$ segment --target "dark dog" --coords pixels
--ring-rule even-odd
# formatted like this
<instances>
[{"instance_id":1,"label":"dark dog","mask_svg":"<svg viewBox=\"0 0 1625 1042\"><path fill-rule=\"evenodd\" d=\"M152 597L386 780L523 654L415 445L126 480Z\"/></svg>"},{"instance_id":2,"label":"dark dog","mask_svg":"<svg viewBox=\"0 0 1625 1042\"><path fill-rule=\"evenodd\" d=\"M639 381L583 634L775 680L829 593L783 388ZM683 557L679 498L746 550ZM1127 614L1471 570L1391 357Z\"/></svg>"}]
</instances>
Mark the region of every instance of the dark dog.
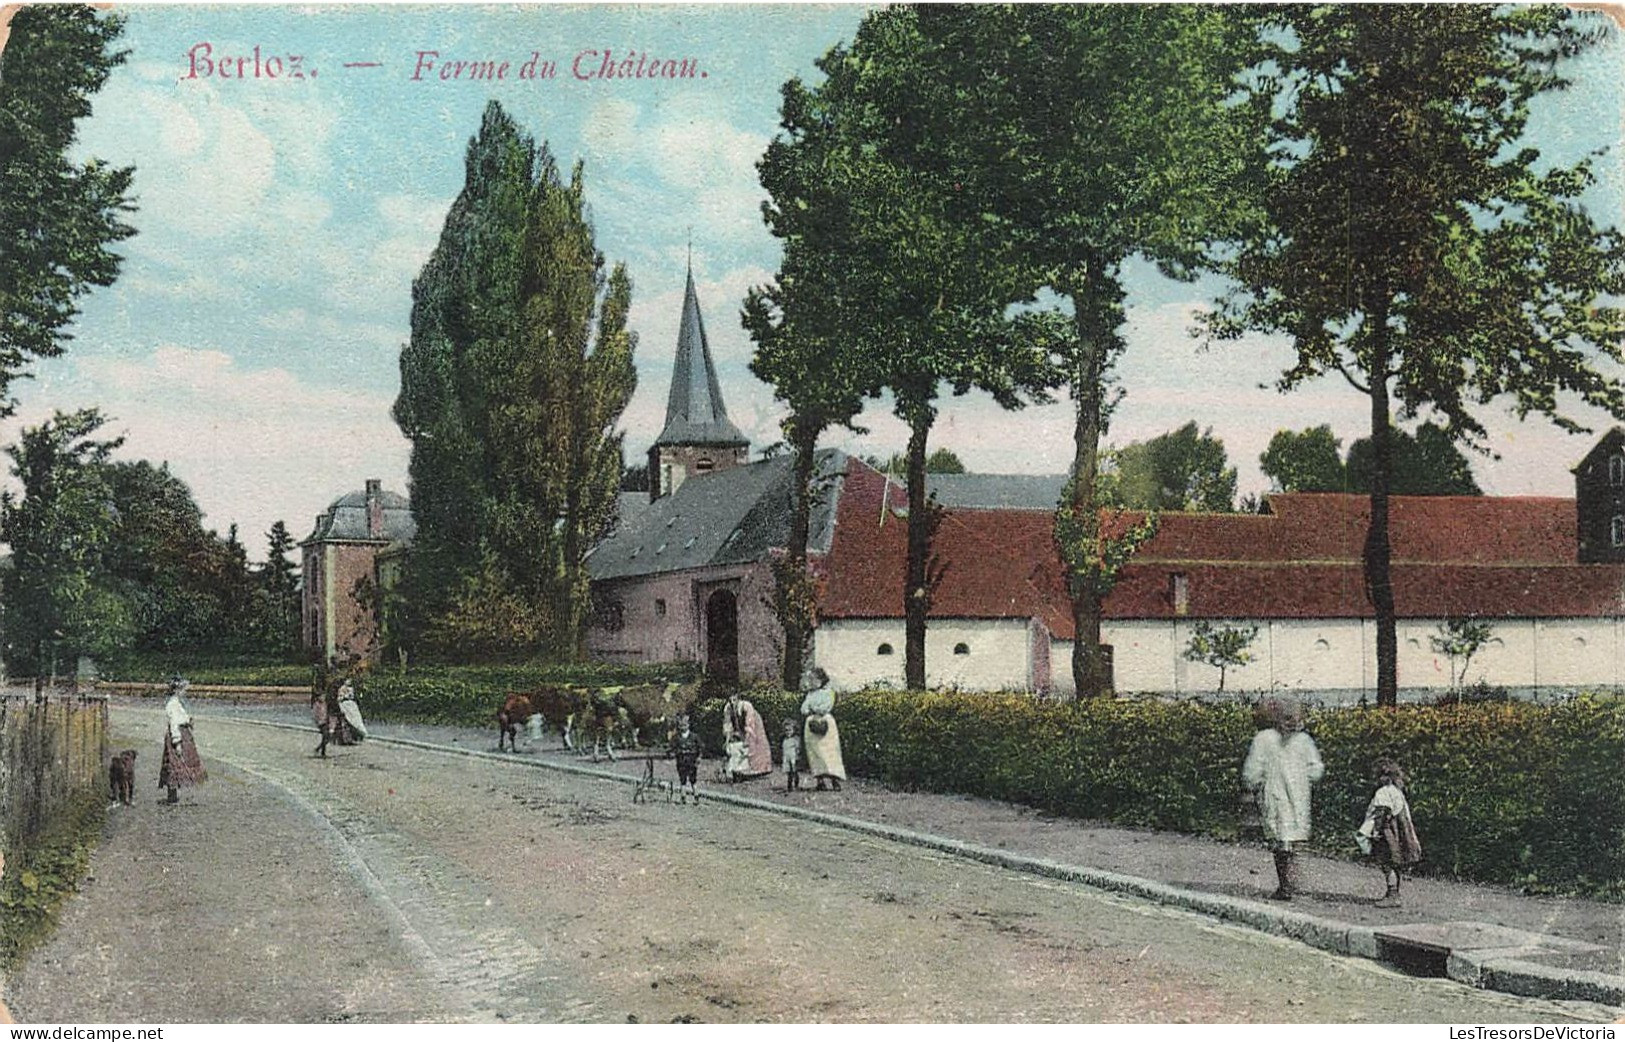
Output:
<instances>
[{"instance_id":1,"label":"dark dog","mask_svg":"<svg viewBox=\"0 0 1625 1042\"><path fill-rule=\"evenodd\" d=\"M128 805L133 804L133 796L137 750L127 749L113 756L109 768L109 781L111 798L116 802Z\"/></svg>"}]
</instances>

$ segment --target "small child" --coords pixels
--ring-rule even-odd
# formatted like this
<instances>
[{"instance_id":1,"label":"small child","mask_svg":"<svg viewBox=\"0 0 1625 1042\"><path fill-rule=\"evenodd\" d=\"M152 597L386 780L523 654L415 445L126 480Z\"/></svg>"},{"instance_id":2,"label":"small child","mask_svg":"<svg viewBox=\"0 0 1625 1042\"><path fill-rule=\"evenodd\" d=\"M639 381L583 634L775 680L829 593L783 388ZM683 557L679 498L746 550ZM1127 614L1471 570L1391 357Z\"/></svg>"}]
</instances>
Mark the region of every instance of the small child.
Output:
<instances>
[{"instance_id":1,"label":"small child","mask_svg":"<svg viewBox=\"0 0 1625 1042\"><path fill-rule=\"evenodd\" d=\"M783 721L782 764L787 776L786 792L798 791L800 787L799 762L801 751L801 743L796 720L787 718Z\"/></svg>"},{"instance_id":2,"label":"small child","mask_svg":"<svg viewBox=\"0 0 1625 1042\"><path fill-rule=\"evenodd\" d=\"M703 752L701 740L690 728L690 720L687 714L680 714L676 719L677 731L671 743L678 774L678 784L683 803L687 803L691 793L697 805L698 801L696 785L699 761Z\"/></svg>"},{"instance_id":3,"label":"small child","mask_svg":"<svg viewBox=\"0 0 1625 1042\"><path fill-rule=\"evenodd\" d=\"M1398 763L1391 759L1381 759L1374 766L1373 773L1378 787L1368 806L1364 822L1356 834L1356 839L1363 852L1369 854L1382 870L1386 888L1384 896L1375 903L1379 907L1399 907L1401 870L1420 862L1422 855L1421 845L1415 830L1408 801L1404 793L1405 773Z\"/></svg>"}]
</instances>

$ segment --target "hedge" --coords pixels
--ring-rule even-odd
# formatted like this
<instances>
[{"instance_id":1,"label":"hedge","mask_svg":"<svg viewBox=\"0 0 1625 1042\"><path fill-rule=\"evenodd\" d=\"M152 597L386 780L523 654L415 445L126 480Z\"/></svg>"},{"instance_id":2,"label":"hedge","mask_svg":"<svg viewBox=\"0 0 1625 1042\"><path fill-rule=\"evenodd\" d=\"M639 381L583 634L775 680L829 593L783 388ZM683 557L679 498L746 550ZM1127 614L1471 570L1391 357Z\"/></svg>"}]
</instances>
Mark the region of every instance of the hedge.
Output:
<instances>
[{"instance_id":1,"label":"hedge","mask_svg":"<svg viewBox=\"0 0 1625 1042\"><path fill-rule=\"evenodd\" d=\"M1393 756L1411 773L1408 789L1427 857L1423 872L1455 878L1625 899L1625 700L1586 695L1554 706L1514 702L1444 707L1340 708L1313 711L1307 724L1327 767L1315 799L1315 846L1329 853L1353 856L1352 835L1371 795L1370 766L1378 757ZM841 695L836 708L847 770L900 788L1002 799L1073 817L1234 839L1241 834L1240 764L1254 730L1247 706L1123 699L1061 704L1018 694L872 692ZM799 695L755 689L748 693L775 740L783 719L797 715ZM697 728L712 742L720 742L720 700L697 711Z\"/></svg>"},{"instance_id":2,"label":"hedge","mask_svg":"<svg viewBox=\"0 0 1625 1042\"><path fill-rule=\"evenodd\" d=\"M360 681L366 714L382 721L397 720L461 726L494 728L494 715L508 693L529 691L544 686L594 687L669 682L688 682L696 676L696 668L682 663L647 666L583 664L579 665L534 665L413 667L405 672L381 668L368 674Z\"/></svg>"}]
</instances>

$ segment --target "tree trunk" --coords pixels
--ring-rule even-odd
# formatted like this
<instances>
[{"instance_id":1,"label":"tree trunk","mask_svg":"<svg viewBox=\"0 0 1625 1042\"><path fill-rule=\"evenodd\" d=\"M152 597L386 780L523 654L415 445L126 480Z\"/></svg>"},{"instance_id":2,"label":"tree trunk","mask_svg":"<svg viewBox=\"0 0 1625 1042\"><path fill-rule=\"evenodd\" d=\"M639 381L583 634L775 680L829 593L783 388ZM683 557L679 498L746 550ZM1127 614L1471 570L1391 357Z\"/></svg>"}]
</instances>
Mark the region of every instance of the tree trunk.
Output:
<instances>
[{"instance_id":1,"label":"tree trunk","mask_svg":"<svg viewBox=\"0 0 1625 1042\"><path fill-rule=\"evenodd\" d=\"M1396 612L1392 579L1389 519L1390 493L1393 461L1388 384L1389 358L1387 320L1387 296L1380 293L1372 315L1372 356L1368 373L1371 404L1372 467L1370 499L1370 521L1364 551L1365 575L1368 595L1376 617L1377 703L1380 707L1397 705L1397 649Z\"/></svg>"},{"instance_id":2,"label":"tree trunk","mask_svg":"<svg viewBox=\"0 0 1625 1042\"><path fill-rule=\"evenodd\" d=\"M791 440L794 453L792 488L792 509L787 551L786 567L793 581L805 579L807 567L807 547L810 530L811 488L814 471L817 435L807 436L797 429ZM801 616L800 608L805 607L798 602L784 604L785 617L781 619L784 635L781 686L788 691L798 691L805 663L805 639L808 634L810 620Z\"/></svg>"},{"instance_id":3,"label":"tree trunk","mask_svg":"<svg viewBox=\"0 0 1625 1042\"><path fill-rule=\"evenodd\" d=\"M927 581L927 565L930 547L930 520L927 509L925 461L930 420L916 420L911 426L907 457L908 500L909 504L907 566L905 584L905 687L910 690L924 690L926 685L925 643L929 592Z\"/></svg>"},{"instance_id":4,"label":"tree trunk","mask_svg":"<svg viewBox=\"0 0 1625 1042\"><path fill-rule=\"evenodd\" d=\"M1080 343L1072 390L1076 405L1072 497L1072 504L1076 517L1098 536L1099 510L1096 493L1103 412L1103 389L1101 385L1106 347L1105 338L1099 334L1099 322L1092 306L1094 293L1089 286L1070 294ZM1082 578L1073 575L1070 582L1075 636L1071 665L1076 699L1094 698L1101 693L1100 679L1103 669L1101 642L1102 599L1092 575Z\"/></svg>"}]
</instances>

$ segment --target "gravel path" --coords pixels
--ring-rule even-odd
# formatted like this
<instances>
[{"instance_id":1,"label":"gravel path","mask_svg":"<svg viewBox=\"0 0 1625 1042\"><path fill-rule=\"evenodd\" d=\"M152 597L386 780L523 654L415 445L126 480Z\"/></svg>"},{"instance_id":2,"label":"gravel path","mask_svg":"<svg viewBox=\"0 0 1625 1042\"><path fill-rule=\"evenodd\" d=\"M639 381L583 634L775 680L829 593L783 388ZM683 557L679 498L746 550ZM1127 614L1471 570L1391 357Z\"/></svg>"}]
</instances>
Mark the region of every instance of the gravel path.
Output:
<instances>
[{"instance_id":1,"label":"gravel path","mask_svg":"<svg viewBox=\"0 0 1625 1042\"><path fill-rule=\"evenodd\" d=\"M198 741L213 778L174 808L157 805L153 765L143 766L138 806L114 811L87 890L68 906L61 931L12 980L9 997L19 1018L40 1021L720 1021L1412 1021L1465 1023L1605 1019L1609 1010L1472 991L1448 981L1407 978L1365 960L1339 958L1182 912L964 862L834 829L716 805L632 804L626 786L371 743L312 760L313 736L234 723L243 712L199 706ZM114 731L144 753L162 727L154 709L115 706ZM412 728L414 737L494 744L494 736Z\"/></svg>"}]
</instances>

